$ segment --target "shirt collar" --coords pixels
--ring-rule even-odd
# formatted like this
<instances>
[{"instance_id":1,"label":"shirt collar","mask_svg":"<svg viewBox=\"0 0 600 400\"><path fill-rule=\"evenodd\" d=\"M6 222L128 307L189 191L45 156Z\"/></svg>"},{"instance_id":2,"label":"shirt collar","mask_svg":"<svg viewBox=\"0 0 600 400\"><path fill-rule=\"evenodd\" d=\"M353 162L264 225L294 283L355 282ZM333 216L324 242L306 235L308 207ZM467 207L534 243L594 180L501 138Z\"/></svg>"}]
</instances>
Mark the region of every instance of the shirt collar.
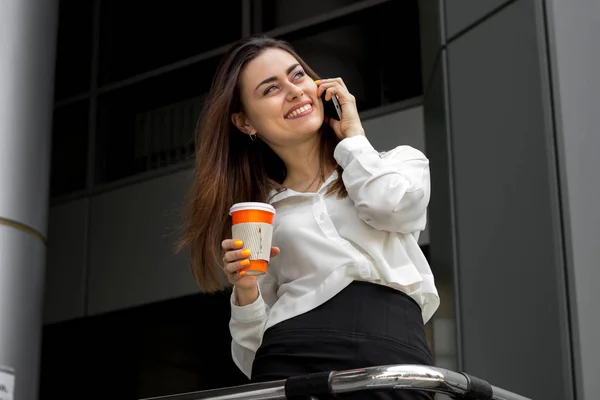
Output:
<instances>
[{"instance_id":1,"label":"shirt collar","mask_svg":"<svg viewBox=\"0 0 600 400\"><path fill-rule=\"evenodd\" d=\"M273 189L269 194L269 204L273 204L277 202L281 201L289 197L295 196L300 197L311 197L326 192L327 188L334 180L338 178L338 172L334 171L325 181L321 186L318 192L298 192L291 189L285 189L278 192L277 190Z\"/></svg>"}]
</instances>

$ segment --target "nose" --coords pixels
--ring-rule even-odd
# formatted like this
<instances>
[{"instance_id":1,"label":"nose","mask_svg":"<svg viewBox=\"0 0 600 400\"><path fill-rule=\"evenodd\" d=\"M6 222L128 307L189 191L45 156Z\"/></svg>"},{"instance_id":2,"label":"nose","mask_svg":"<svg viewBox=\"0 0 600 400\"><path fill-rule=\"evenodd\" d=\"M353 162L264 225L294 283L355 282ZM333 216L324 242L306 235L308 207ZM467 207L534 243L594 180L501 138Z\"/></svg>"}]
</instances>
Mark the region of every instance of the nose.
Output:
<instances>
[{"instance_id":1,"label":"nose","mask_svg":"<svg viewBox=\"0 0 600 400\"><path fill-rule=\"evenodd\" d=\"M304 93L302 89L298 86L292 83L289 84L288 97L290 100L294 100L299 98L303 96Z\"/></svg>"}]
</instances>

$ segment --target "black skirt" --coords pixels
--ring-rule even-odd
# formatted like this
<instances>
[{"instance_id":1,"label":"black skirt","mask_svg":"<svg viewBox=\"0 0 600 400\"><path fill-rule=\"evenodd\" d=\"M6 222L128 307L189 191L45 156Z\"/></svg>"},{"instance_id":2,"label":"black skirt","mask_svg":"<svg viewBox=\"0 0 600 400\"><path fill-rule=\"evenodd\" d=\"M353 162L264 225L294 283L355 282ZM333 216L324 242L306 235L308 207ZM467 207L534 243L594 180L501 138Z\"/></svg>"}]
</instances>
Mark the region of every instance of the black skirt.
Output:
<instances>
[{"instance_id":1,"label":"black skirt","mask_svg":"<svg viewBox=\"0 0 600 400\"><path fill-rule=\"evenodd\" d=\"M363 282L353 282L331 300L311 311L280 323L268 329L258 350L252 367L252 382L266 382L311 373L329 371L340 371L375 366L397 364L411 364L432 365L432 356L427 344L420 307L413 299L399 291L380 285ZM369 391L343 394L338 397L343 399L416 400L433 400L433 394L418 391L396 390L392 391Z\"/></svg>"}]
</instances>

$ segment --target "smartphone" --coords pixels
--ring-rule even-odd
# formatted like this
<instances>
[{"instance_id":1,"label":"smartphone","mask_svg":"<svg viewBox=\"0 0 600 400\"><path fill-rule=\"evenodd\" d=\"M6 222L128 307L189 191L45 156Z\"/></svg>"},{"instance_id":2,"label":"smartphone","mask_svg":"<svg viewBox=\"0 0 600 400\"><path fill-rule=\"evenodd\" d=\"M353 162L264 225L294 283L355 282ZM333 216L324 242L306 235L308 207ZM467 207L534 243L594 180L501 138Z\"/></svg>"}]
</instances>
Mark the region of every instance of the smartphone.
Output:
<instances>
[{"instance_id":1,"label":"smartphone","mask_svg":"<svg viewBox=\"0 0 600 400\"><path fill-rule=\"evenodd\" d=\"M342 111L341 106L337 97L334 93L330 101L325 101L325 97L326 91L321 95L323 102L324 108L324 112L325 116L332 118L336 120L340 121L342 116Z\"/></svg>"}]
</instances>

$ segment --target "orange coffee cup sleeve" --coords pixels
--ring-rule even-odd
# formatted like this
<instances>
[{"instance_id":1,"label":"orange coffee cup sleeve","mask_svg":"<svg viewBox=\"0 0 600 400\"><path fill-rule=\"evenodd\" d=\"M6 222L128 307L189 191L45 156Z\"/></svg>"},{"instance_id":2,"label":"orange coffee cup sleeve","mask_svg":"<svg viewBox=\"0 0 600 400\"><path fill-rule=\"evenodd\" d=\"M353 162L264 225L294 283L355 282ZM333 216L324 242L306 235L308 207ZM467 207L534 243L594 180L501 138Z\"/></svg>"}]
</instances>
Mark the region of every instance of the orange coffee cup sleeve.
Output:
<instances>
[{"instance_id":1,"label":"orange coffee cup sleeve","mask_svg":"<svg viewBox=\"0 0 600 400\"><path fill-rule=\"evenodd\" d=\"M273 224L274 214L267 211L259 210L243 210L239 211L232 212L232 224L246 223L251 222L260 222L264 223Z\"/></svg>"}]
</instances>

